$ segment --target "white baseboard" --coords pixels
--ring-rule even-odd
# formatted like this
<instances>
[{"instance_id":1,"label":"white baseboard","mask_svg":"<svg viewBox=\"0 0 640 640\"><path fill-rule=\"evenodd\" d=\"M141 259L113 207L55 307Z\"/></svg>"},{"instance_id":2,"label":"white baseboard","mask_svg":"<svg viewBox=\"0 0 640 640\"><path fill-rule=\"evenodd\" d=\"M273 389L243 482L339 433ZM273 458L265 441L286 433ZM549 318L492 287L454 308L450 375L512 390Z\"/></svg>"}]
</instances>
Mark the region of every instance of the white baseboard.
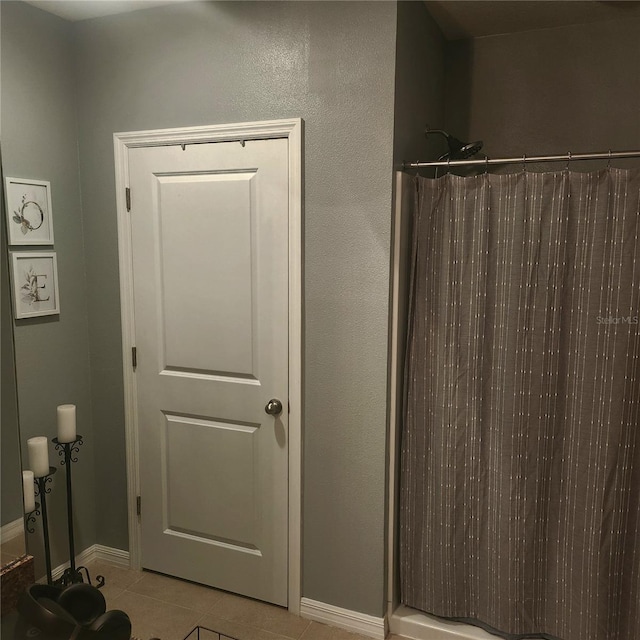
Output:
<instances>
[{"instance_id":1,"label":"white baseboard","mask_svg":"<svg viewBox=\"0 0 640 640\"><path fill-rule=\"evenodd\" d=\"M116 565L129 568L130 562L129 552L119 549L109 547L97 544L94 545L95 553L95 560L107 562Z\"/></svg>"},{"instance_id":2,"label":"white baseboard","mask_svg":"<svg viewBox=\"0 0 640 640\"><path fill-rule=\"evenodd\" d=\"M83 566L92 562L95 560L95 544L87 549L76 555L75 561L77 566ZM60 578L65 570L70 566L70 562L68 561L52 569L52 577L54 581Z\"/></svg>"},{"instance_id":3,"label":"white baseboard","mask_svg":"<svg viewBox=\"0 0 640 640\"><path fill-rule=\"evenodd\" d=\"M499 637L473 625L440 619L402 605L392 613L389 622L389 626L391 633L419 640L501 640Z\"/></svg>"},{"instance_id":4,"label":"white baseboard","mask_svg":"<svg viewBox=\"0 0 640 640\"><path fill-rule=\"evenodd\" d=\"M301 599L300 613L301 617L368 636L377 640L384 640L387 634L387 624L386 617L376 617L305 598Z\"/></svg>"},{"instance_id":5,"label":"white baseboard","mask_svg":"<svg viewBox=\"0 0 640 640\"><path fill-rule=\"evenodd\" d=\"M4 525L0 528L0 543L6 543L20 536L24 535L24 518L18 518L18 519L8 523Z\"/></svg>"},{"instance_id":6,"label":"white baseboard","mask_svg":"<svg viewBox=\"0 0 640 640\"><path fill-rule=\"evenodd\" d=\"M79 553L76 557L76 566L85 566L96 561L103 561L125 567L129 567L129 552L96 544ZM65 570L71 565L69 561L52 569L52 576L53 580L59 579Z\"/></svg>"}]
</instances>

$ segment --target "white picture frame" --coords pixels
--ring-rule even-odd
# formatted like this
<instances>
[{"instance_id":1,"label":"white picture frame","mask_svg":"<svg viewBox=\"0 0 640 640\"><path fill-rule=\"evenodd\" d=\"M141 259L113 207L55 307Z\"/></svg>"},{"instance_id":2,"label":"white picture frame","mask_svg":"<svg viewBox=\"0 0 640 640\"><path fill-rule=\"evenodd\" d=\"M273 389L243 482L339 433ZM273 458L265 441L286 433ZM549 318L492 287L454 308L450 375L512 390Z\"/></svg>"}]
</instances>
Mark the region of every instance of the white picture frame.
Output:
<instances>
[{"instance_id":1,"label":"white picture frame","mask_svg":"<svg viewBox=\"0 0 640 640\"><path fill-rule=\"evenodd\" d=\"M6 177L5 182L6 204L6 219L9 245L53 245L54 241L52 203L51 205L51 189L50 182L41 180Z\"/></svg>"},{"instance_id":2,"label":"white picture frame","mask_svg":"<svg viewBox=\"0 0 640 640\"><path fill-rule=\"evenodd\" d=\"M23 251L19 252L11 252L11 263L12 289L14 305L14 318L21 319L60 314L60 307L57 268L57 257L55 252L36 252Z\"/></svg>"}]
</instances>

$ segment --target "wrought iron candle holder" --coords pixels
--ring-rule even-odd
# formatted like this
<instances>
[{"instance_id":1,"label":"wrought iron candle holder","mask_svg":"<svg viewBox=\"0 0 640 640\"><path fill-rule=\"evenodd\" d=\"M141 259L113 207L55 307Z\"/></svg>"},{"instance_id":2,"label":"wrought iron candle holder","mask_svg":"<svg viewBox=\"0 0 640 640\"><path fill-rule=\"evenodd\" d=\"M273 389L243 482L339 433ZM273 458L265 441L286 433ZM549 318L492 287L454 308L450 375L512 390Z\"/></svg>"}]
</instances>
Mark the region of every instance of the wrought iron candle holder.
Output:
<instances>
[{"instance_id":1,"label":"wrought iron candle holder","mask_svg":"<svg viewBox=\"0 0 640 640\"><path fill-rule=\"evenodd\" d=\"M66 568L60 578L53 580L51 562L50 541L47 510L46 497L51 491L52 487L47 485L52 482L52 477L57 471L56 467L49 466L49 473L44 476L34 478L35 488L35 495L40 498L40 502L35 502L35 509L25 514L25 528L28 533L35 533L36 516L41 515L43 532L47 581L49 585L65 586L76 583L85 582L92 585L91 577L88 569L83 566L76 567L74 538L73 517L71 465L79 460L76 456L80 451L79 447L83 442L82 436L78 435L72 442L60 443L56 437L52 440L58 453L62 458L61 465L66 467L66 482L67 516L70 566ZM96 586L100 589L105 583L104 576L96 575Z\"/></svg>"},{"instance_id":2,"label":"wrought iron candle holder","mask_svg":"<svg viewBox=\"0 0 640 640\"><path fill-rule=\"evenodd\" d=\"M35 502L35 506L34 510L25 513L25 528L27 532L31 534L35 533L35 528L34 526L37 520L36 516L40 515L40 503Z\"/></svg>"},{"instance_id":3,"label":"wrought iron candle holder","mask_svg":"<svg viewBox=\"0 0 640 640\"><path fill-rule=\"evenodd\" d=\"M52 440L59 455L62 457L61 464L66 467L66 491L68 535L70 566L64 570L63 575L54 583L58 584L67 585L82 582L92 583L89 571L85 566L76 567L75 556L74 534L73 519L72 486L71 465L79 460L74 454L78 454L83 443L83 438L79 433L73 441L62 443L56 437ZM103 576L98 575L96 587L100 588L105 584L105 580ZM84 578L82 572L84 572Z\"/></svg>"},{"instance_id":4,"label":"wrought iron candle holder","mask_svg":"<svg viewBox=\"0 0 640 640\"><path fill-rule=\"evenodd\" d=\"M46 485L52 482L52 476L57 472L57 468L49 466L49 474L43 476L34 478L36 486L35 495L39 497L41 501L35 512L30 512L27 522L31 521L35 522L35 518L30 518L34 513L38 514L38 508L41 509L44 542L45 554L45 560L47 576L47 580L49 584L53 584L51 568L51 560L49 540L48 519L47 513L46 498L47 494L51 493L51 487Z\"/></svg>"}]
</instances>

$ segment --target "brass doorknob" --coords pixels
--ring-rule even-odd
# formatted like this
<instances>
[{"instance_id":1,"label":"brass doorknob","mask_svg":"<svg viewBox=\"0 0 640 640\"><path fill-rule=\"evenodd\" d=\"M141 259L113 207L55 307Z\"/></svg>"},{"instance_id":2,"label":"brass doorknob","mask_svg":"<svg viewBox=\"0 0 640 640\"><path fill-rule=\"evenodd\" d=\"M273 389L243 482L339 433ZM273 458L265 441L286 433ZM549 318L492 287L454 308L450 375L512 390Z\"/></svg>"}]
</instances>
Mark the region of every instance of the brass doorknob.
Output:
<instances>
[{"instance_id":1,"label":"brass doorknob","mask_svg":"<svg viewBox=\"0 0 640 640\"><path fill-rule=\"evenodd\" d=\"M273 398L266 404L265 408L265 412L270 415L277 416L282 412L282 404L280 400Z\"/></svg>"}]
</instances>

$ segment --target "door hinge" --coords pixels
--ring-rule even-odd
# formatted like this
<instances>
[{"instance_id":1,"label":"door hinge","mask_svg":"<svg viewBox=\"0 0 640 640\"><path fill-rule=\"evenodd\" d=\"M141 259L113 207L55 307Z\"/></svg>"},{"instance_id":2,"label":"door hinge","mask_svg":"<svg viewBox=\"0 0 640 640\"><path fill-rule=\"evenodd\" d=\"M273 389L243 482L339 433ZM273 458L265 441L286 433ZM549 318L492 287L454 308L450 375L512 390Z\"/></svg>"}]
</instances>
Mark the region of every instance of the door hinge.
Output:
<instances>
[{"instance_id":1,"label":"door hinge","mask_svg":"<svg viewBox=\"0 0 640 640\"><path fill-rule=\"evenodd\" d=\"M140 516L141 514L141 496L137 496L136 501L137 515Z\"/></svg>"},{"instance_id":2,"label":"door hinge","mask_svg":"<svg viewBox=\"0 0 640 640\"><path fill-rule=\"evenodd\" d=\"M132 347L132 366L134 370L136 369L137 365L137 349L136 347Z\"/></svg>"},{"instance_id":3,"label":"door hinge","mask_svg":"<svg viewBox=\"0 0 640 640\"><path fill-rule=\"evenodd\" d=\"M130 212L131 208L131 191L129 187L126 187L125 190L126 207L128 212Z\"/></svg>"}]
</instances>

